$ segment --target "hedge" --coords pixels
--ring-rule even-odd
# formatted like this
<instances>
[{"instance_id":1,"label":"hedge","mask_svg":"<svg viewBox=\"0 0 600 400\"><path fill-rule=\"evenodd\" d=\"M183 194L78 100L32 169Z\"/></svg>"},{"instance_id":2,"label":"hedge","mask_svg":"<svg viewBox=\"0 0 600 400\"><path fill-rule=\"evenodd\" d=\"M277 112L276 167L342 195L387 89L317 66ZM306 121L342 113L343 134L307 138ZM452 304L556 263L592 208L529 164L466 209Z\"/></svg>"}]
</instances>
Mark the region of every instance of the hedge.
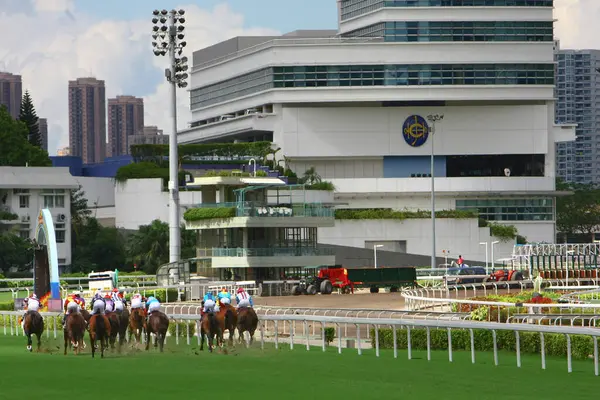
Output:
<instances>
[{"instance_id":1,"label":"hedge","mask_svg":"<svg viewBox=\"0 0 600 400\"><path fill-rule=\"evenodd\" d=\"M168 331L171 336L175 337L177 332L176 330L178 325L179 332L179 337L187 337L186 323L184 322L175 322L171 321L168 328ZM189 327L189 335L192 336L196 333L196 322L191 321L187 323Z\"/></svg>"},{"instance_id":2,"label":"hedge","mask_svg":"<svg viewBox=\"0 0 600 400\"><path fill-rule=\"evenodd\" d=\"M14 305L14 301L10 300L12 301L4 302L0 302L0 310L3 311L13 311L15 310Z\"/></svg>"},{"instance_id":3,"label":"hedge","mask_svg":"<svg viewBox=\"0 0 600 400\"><path fill-rule=\"evenodd\" d=\"M197 221L211 219L220 219L231 218L236 216L236 207L222 207L220 208L195 208L186 210L184 214L184 220L189 221Z\"/></svg>"},{"instance_id":4,"label":"hedge","mask_svg":"<svg viewBox=\"0 0 600 400\"><path fill-rule=\"evenodd\" d=\"M335 191L336 189L335 185L331 182L327 181L320 181L322 182L315 183L311 185L306 185L305 188L307 190L320 190L331 191Z\"/></svg>"},{"instance_id":5,"label":"hedge","mask_svg":"<svg viewBox=\"0 0 600 400\"><path fill-rule=\"evenodd\" d=\"M0 220L4 220L11 221L17 220L19 218L17 214L11 212L0 210Z\"/></svg>"},{"instance_id":6,"label":"hedge","mask_svg":"<svg viewBox=\"0 0 600 400\"><path fill-rule=\"evenodd\" d=\"M202 176L203 177L249 177L252 175L248 172L245 172L241 171L234 174L233 170L210 170L205 172ZM264 172L265 171L261 171L259 172Z\"/></svg>"},{"instance_id":7,"label":"hedge","mask_svg":"<svg viewBox=\"0 0 600 400\"><path fill-rule=\"evenodd\" d=\"M178 296L178 289L155 289L157 290L151 289L146 290L141 290L139 292L143 295L145 291L145 297L153 296L159 299L161 303L169 302L173 302L177 300ZM130 301L132 295L138 291L136 289L124 289L127 291L127 295L125 297L126 301ZM166 297L168 293L168 298Z\"/></svg>"},{"instance_id":8,"label":"hedge","mask_svg":"<svg viewBox=\"0 0 600 400\"><path fill-rule=\"evenodd\" d=\"M593 353L594 349L592 336L571 335L572 356L576 359L587 359L589 355ZM567 356L567 345L566 336L562 334L544 334L545 342L545 354L551 356ZM540 334L532 332L520 332L520 353L541 354ZM474 331L475 351L493 351L493 340L492 331L478 329ZM469 330L451 329L452 349L457 351L464 350L470 351L470 335ZM497 345L500 350L516 351L516 337L513 331L497 329ZM448 350L448 345L447 329L431 329L431 350ZM411 331L411 349L416 350L427 350L427 340L426 329L414 327ZM393 349L393 329L379 329L379 344L381 349ZM397 349L407 349L407 329L397 329ZM372 343L375 348L375 331L371 328Z\"/></svg>"},{"instance_id":9,"label":"hedge","mask_svg":"<svg viewBox=\"0 0 600 400\"><path fill-rule=\"evenodd\" d=\"M116 182L123 183L130 179L142 179L161 178L163 181L163 185L166 186L170 177L168 167L162 167L155 163L151 162L141 162L137 163L134 163L123 166L118 169L114 178ZM179 171L178 176L179 182L185 181L185 175L187 172L183 171Z\"/></svg>"},{"instance_id":10,"label":"hedge","mask_svg":"<svg viewBox=\"0 0 600 400\"><path fill-rule=\"evenodd\" d=\"M227 157L233 159L237 159L240 157L252 157L263 158L272 151L272 143L267 141L262 141L258 142L236 143L191 144L178 146L178 153L185 164L185 157L192 156L208 156ZM168 157L169 153L169 145L144 144L131 146L131 154L135 161L162 160L163 157Z\"/></svg>"},{"instance_id":11,"label":"hedge","mask_svg":"<svg viewBox=\"0 0 600 400\"><path fill-rule=\"evenodd\" d=\"M335 211L335 218L341 220L364 220L387 219L396 219L400 220L409 219L426 219L431 218L431 212L426 210L419 210L415 211L403 210L399 211L388 208L374 208L372 209L339 209ZM477 218L477 213L472 211L458 210L441 210L436 212L436 218L449 218L462 219Z\"/></svg>"},{"instance_id":12,"label":"hedge","mask_svg":"<svg viewBox=\"0 0 600 400\"><path fill-rule=\"evenodd\" d=\"M488 226L489 226L491 235L499 238L503 241L508 241L516 238L518 233L517 228L512 225L506 225L493 223L489 223Z\"/></svg>"}]
</instances>

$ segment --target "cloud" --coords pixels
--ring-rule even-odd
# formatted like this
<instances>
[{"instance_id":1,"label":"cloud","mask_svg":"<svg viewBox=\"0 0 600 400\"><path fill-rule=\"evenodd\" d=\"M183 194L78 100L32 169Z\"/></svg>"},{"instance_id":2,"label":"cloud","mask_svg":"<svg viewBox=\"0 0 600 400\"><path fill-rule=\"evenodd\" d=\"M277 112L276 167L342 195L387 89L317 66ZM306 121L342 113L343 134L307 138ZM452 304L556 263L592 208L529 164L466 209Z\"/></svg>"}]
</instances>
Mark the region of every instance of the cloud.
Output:
<instances>
[{"instance_id":1,"label":"cloud","mask_svg":"<svg viewBox=\"0 0 600 400\"><path fill-rule=\"evenodd\" d=\"M128 94L145 97L146 125L157 125L167 133L171 131L168 85L165 81L164 72L168 62L167 57L156 57L152 54L150 33L151 29L151 9L148 9L148 17L142 20L100 20L77 10L73 0L0 0L0 24L5 32L15 32L4 36L0 44L0 70L22 74L24 87L31 91L39 116L48 118L50 152L54 153L57 148L68 145L68 106L67 95L68 81L79 77L92 76L106 81L107 98L122 94ZM191 52L238 35L274 35L280 33L264 28L248 28L244 26L244 17L226 5L219 5L209 10L193 5L181 5L186 10L187 56L191 60ZM556 34L563 48L600 48L600 28L594 23L600 18L600 0L555 0ZM190 118L188 91L178 90L178 112L179 128L185 127Z\"/></svg>"},{"instance_id":2,"label":"cloud","mask_svg":"<svg viewBox=\"0 0 600 400\"><path fill-rule=\"evenodd\" d=\"M107 98L123 94L130 94L145 98L145 125L156 125L169 134L171 130L168 87L163 72L168 62L167 57L154 57L150 40L152 9L148 9L148 18L141 20L98 20L77 10L72 0L0 0L3 8L0 14L0 24L5 32L19 32L15 35L5 35L0 43L0 70L21 74L23 78L23 87L31 92L39 116L48 118L49 128L49 150L52 155L56 149L68 145L68 81L81 77L91 76L105 80ZM223 4L210 10L202 9L195 5L181 5L186 10L187 56L191 60L191 52L237 35L270 35L278 33L270 29L256 28L244 28L244 17ZM178 117L180 127L185 127L190 118L188 91L178 90Z\"/></svg>"}]
</instances>

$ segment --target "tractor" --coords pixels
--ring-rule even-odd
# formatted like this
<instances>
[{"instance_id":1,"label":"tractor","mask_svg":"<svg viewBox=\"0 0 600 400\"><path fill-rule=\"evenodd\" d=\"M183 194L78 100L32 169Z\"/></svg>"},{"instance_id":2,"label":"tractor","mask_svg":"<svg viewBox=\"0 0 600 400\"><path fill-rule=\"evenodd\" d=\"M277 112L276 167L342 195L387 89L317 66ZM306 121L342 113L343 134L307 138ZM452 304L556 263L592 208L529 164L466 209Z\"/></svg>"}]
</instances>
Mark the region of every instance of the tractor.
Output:
<instances>
[{"instance_id":1,"label":"tractor","mask_svg":"<svg viewBox=\"0 0 600 400\"><path fill-rule=\"evenodd\" d=\"M343 293L353 291L353 284L348 279L346 270L340 266L334 266L330 267L324 266L319 266L317 267L306 267L304 277L300 280L299 284L292 287L291 292L292 295L299 295L303 294L312 295L319 293L326 295L331 294L334 288L341 288Z\"/></svg>"},{"instance_id":2,"label":"tractor","mask_svg":"<svg viewBox=\"0 0 600 400\"><path fill-rule=\"evenodd\" d=\"M523 273L520 271L512 269L511 270L507 269L492 269L492 272L490 276L485 278L483 282L488 282L511 281L520 281L524 279Z\"/></svg>"}]
</instances>

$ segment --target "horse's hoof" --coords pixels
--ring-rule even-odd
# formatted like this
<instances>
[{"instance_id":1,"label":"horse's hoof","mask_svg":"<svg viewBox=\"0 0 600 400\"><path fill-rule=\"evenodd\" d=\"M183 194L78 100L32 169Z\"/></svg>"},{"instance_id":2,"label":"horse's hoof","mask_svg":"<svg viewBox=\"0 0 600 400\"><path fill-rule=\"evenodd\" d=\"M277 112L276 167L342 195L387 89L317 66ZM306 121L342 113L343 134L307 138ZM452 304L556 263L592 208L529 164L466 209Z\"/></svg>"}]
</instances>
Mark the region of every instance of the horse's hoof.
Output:
<instances>
[{"instance_id":1,"label":"horse's hoof","mask_svg":"<svg viewBox=\"0 0 600 400\"><path fill-rule=\"evenodd\" d=\"M32 346L27 346L27 350L30 352L32 352Z\"/></svg>"}]
</instances>

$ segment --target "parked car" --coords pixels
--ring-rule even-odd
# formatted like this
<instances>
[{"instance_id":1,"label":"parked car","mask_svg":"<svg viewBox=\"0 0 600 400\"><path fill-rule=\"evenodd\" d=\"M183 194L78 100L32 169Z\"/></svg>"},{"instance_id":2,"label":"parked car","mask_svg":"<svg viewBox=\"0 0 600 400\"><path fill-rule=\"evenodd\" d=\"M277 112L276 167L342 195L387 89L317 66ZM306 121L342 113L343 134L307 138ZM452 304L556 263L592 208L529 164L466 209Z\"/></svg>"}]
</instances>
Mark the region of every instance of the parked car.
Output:
<instances>
[{"instance_id":1,"label":"parked car","mask_svg":"<svg viewBox=\"0 0 600 400\"><path fill-rule=\"evenodd\" d=\"M485 268L477 266L473 267L467 266L466 267L454 268L448 268L445 278L446 284L462 284L477 283L481 283L489 276L486 272ZM469 276L462 279L461 276Z\"/></svg>"}]
</instances>

